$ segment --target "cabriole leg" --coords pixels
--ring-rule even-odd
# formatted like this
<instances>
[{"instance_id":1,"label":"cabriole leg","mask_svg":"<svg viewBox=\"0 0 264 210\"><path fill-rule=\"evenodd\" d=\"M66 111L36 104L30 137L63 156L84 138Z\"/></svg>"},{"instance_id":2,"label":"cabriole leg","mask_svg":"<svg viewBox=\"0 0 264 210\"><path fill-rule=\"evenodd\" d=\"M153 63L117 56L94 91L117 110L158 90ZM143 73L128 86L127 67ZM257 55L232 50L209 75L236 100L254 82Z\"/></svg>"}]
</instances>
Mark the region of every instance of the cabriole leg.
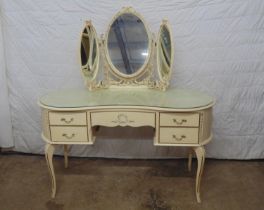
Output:
<instances>
[{"instance_id":1,"label":"cabriole leg","mask_svg":"<svg viewBox=\"0 0 264 210\"><path fill-rule=\"evenodd\" d=\"M53 161L53 156L55 148L54 146L50 144L46 144L45 149L45 155L48 167L49 173L50 173L52 189L51 197L54 198L56 193L56 182L54 170L53 164L52 159Z\"/></svg>"},{"instance_id":2,"label":"cabriole leg","mask_svg":"<svg viewBox=\"0 0 264 210\"><path fill-rule=\"evenodd\" d=\"M200 147L195 147L193 148L196 154L197 158L197 166L196 183L196 194L197 202L200 203L201 203L200 192L200 187L201 179L203 171L205 158L205 150L203 146L198 146Z\"/></svg>"}]
</instances>

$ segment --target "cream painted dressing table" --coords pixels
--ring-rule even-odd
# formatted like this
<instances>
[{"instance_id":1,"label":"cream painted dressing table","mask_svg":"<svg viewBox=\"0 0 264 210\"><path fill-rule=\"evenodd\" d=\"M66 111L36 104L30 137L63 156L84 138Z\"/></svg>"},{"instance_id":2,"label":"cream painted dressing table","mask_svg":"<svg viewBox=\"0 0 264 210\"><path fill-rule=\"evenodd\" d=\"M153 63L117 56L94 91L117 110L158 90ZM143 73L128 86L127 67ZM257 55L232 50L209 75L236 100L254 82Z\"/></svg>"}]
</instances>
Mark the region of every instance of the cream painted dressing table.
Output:
<instances>
[{"instance_id":1,"label":"cream painted dressing table","mask_svg":"<svg viewBox=\"0 0 264 210\"><path fill-rule=\"evenodd\" d=\"M52 182L52 195L54 199L56 192L56 185L55 174L52 161L55 145L64 145L65 168L68 166L68 145L91 145L95 143L96 137L96 127L101 126L113 127L120 126L129 126L134 127L149 126L154 128L154 146L176 146L192 148L196 154L198 162L196 181L196 193L197 201L201 203L200 194L200 184L205 158L205 151L204 147L212 138L211 130L213 98L202 93L190 90L168 88L173 58L173 47L170 29L166 20L162 22L156 42L150 34L141 16L130 7L126 7L115 15L108 29L106 37L98 38L91 22L87 21L81 36L81 44L80 51L82 72L88 89L71 89L52 92L42 97L39 101L42 111L42 137L46 144L45 154ZM99 57L104 58L104 78L100 81L96 80L99 69ZM158 73L155 78L153 67L153 53L156 55ZM191 154L190 152L188 166L191 170Z\"/></svg>"}]
</instances>

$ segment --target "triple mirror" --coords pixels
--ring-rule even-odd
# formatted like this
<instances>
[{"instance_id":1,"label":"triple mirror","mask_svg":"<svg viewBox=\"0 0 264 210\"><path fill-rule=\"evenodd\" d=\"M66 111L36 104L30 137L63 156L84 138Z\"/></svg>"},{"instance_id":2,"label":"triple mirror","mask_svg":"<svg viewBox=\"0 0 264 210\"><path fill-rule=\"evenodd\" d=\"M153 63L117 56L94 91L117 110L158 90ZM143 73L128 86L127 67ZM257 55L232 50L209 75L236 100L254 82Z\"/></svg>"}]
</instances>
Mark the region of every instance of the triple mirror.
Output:
<instances>
[{"instance_id":1,"label":"triple mirror","mask_svg":"<svg viewBox=\"0 0 264 210\"><path fill-rule=\"evenodd\" d=\"M150 31L142 16L130 7L125 7L115 15L110 23L106 33L99 38L94 27L90 21L86 21L85 25L81 35L80 50L81 68L86 84L90 90L101 88L118 87L124 86L125 87L146 87L164 90L168 87L170 78L173 61L173 45L170 27L167 21L163 20L159 30L157 38ZM98 79L101 74L101 80Z\"/></svg>"}]
</instances>

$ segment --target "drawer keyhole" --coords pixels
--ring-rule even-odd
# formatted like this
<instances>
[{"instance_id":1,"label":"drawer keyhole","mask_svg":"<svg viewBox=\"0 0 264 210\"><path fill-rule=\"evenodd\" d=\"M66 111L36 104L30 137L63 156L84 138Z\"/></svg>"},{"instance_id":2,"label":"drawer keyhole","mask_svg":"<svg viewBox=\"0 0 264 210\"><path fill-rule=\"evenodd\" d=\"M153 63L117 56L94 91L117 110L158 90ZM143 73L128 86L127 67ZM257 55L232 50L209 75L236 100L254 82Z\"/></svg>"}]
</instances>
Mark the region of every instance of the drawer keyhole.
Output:
<instances>
[{"instance_id":1,"label":"drawer keyhole","mask_svg":"<svg viewBox=\"0 0 264 210\"><path fill-rule=\"evenodd\" d=\"M181 141L185 138L187 137L185 135L181 135L181 137L179 138L174 134L173 133L172 138L175 139L177 141Z\"/></svg>"},{"instance_id":2,"label":"drawer keyhole","mask_svg":"<svg viewBox=\"0 0 264 210\"><path fill-rule=\"evenodd\" d=\"M182 125L182 124L187 122L187 120L185 119L181 119L183 120L179 121L175 118L174 117L173 122L176 123L178 125Z\"/></svg>"},{"instance_id":3,"label":"drawer keyhole","mask_svg":"<svg viewBox=\"0 0 264 210\"><path fill-rule=\"evenodd\" d=\"M74 133L70 136L68 136L68 134L63 133L62 136L68 139L72 139L75 135Z\"/></svg>"},{"instance_id":4,"label":"drawer keyhole","mask_svg":"<svg viewBox=\"0 0 264 210\"><path fill-rule=\"evenodd\" d=\"M73 122L74 118L69 119L71 120L64 119L66 118L61 118L61 121L64 122L68 124L72 122Z\"/></svg>"}]
</instances>

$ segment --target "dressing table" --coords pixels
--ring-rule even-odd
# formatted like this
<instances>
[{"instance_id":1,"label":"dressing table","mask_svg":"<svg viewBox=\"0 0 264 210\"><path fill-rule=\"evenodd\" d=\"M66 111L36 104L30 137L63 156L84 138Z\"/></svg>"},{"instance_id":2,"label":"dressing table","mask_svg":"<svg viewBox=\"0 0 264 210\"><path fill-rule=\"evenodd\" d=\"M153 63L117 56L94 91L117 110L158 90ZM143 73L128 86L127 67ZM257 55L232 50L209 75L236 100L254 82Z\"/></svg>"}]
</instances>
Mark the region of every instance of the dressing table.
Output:
<instances>
[{"instance_id":1,"label":"dressing table","mask_svg":"<svg viewBox=\"0 0 264 210\"><path fill-rule=\"evenodd\" d=\"M206 94L191 90L168 88L173 62L173 45L170 27L167 20L163 21L156 39L150 32L142 16L130 7L125 7L112 18L105 36L98 37L92 22L87 20L81 34L80 51L81 71L87 88L81 89L72 89L55 91L44 96L38 101L42 111L42 138L46 142L45 155L52 182L52 195L54 199L56 192L56 182L54 169L52 161L56 145L64 145L64 153L65 167L68 167L68 145L93 145L96 141L96 131L98 126L114 127L119 126L129 126L134 127L149 126L154 128L154 137L153 142L154 146L167 146L190 147L195 153L198 161L196 180L196 200L201 203L200 194L200 184L205 158L205 151L204 147L212 138L211 126L212 122L212 108L214 104L214 99ZM192 153L189 154L188 168L191 169Z\"/></svg>"}]
</instances>

